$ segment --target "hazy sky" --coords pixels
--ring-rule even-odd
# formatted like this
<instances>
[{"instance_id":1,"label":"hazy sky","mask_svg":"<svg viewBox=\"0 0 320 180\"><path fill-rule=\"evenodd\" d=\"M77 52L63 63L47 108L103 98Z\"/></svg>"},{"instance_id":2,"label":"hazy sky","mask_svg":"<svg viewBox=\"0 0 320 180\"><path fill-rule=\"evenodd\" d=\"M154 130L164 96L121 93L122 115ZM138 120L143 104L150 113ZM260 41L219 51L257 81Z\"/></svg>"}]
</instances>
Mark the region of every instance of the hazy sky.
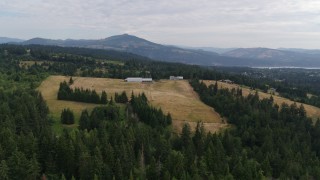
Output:
<instances>
[{"instance_id":1,"label":"hazy sky","mask_svg":"<svg viewBox=\"0 0 320 180\"><path fill-rule=\"evenodd\" d=\"M0 0L0 36L13 37L25 39L37 37L60 39L72 38L77 39L99 39L118 34L129 33L158 43L191 46L232 47L269 47L273 48L282 47L320 48L320 0Z\"/></svg>"}]
</instances>

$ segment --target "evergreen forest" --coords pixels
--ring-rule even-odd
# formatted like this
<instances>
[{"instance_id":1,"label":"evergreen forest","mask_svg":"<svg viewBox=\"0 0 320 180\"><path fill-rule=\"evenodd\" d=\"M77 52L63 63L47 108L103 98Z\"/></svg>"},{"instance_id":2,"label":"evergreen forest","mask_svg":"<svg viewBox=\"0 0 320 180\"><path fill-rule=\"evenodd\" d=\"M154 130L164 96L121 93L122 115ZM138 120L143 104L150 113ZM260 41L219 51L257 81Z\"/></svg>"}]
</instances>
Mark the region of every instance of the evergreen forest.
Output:
<instances>
[{"instance_id":1,"label":"evergreen forest","mask_svg":"<svg viewBox=\"0 0 320 180\"><path fill-rule=\"evenodd\" d=\"M228 89L218 88L217 84L208 86L201 80L211 80L230 79L240 84L263 90L263 81L274 87L282 82L272 80L271 76L265 77L242 75L243 69L229 69L153 61L133 54L111 51L76 48L66 48L54 46L18 45L0 45L0 179L49 179L79 179L83 180L100 179L163 179L167 180L228 179L252 180L261 179L320 179L320 120L313 120L306 115L305 107L295 104L289 105L285 104L277 105L273 103L273 98L259 99L258 93L242 97L242 89ZM123 78L130 76L152 77L156 80L175 75L184 76L198 95L202 102L213 108L231 125L219 133L206 132L202 122L198 122L196 128L191 128L189 124L184 124L181 132L173 132L172 127L172 118L170 114L152 106L144 93L137 95L130 95L120 92L116 94L114 100L109 100L105 92L101 95L93 90L71 88L72 82L61 82L57 98L63 100L101 104L92 110L83 110L79 119L79 125L72 129L64 129L59 135L54 131L52 125L54 120L49 114L50 110L40 92L36 89L44 79L51 75L60 75L94 77ZM306 81L298 81L292 73L283 73L289 86L279 85L278 90L294 99L318 106L320 101L316 95L313 100L303 95L307 92L317 95L318 91L311 86L307 76L299 76ZM71 109L65 109L61 114L61 123L74 125L75 117ZM26 60L34 62L30 65L24 64ZM319 82L319 77L313 77ZM125 111L120 110L125 106Z\"/></svg>"}]
</instances>

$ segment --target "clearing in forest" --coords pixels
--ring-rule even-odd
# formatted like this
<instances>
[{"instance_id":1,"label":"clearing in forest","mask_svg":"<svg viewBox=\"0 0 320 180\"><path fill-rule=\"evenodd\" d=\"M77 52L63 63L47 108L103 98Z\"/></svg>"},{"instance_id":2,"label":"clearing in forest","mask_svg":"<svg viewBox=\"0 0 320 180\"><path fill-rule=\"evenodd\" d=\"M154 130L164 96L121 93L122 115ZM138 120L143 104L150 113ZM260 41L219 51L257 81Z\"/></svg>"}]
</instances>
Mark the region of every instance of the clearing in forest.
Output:
<instances>
[{"instance_id":1,"label":"clearing in forest","mask_svg":"<svg viewBox=\"0 0 320 180\"><path fill-rule=\"evenodd\" d=\"M77 87L87 89L93 89L97 91L97 93L101 93L103 90L107 92L109 100L116 92L120 93L125 90L129 98L132 92L136 94L144 92L152 105L163 110L166 113L170 112L173 119L173 126L176 130L180 130L185 122L189 123L191 127L195 127L197 121L202 121L206 130L213 132L219 130L227 125L220 116L214 109L204 104L199 98L196 92L194 92L192 88L186 80L180 81L162 80L151 83L143 83L125 82L121 79L98 78L84 77L73 77L74 82L71 88ZM51 114L57 119L59 119L61 111L65 108L69 108L75 112L76 119L78 119L82 110L87 108L90 109L99 105L92 104L57 100L57 94L60 82L68 81L70 77L62 76L51 76L44 80L38 89L40 90L49 107Z\"/></svg>"},{"instance_id":2,"label":"clearing in forest","mask_svg":"<svg viewBox=\"0 0 320 180\"><path fill-rule=\"evenodd\" d=\"M250 89L250 88L238 85L239 84L231 84L223 82L218 81L218 88L226 88L230 89L235 88L235 89L240 88L242 89L242 92L243 96L248 96L250 93L253 94L257 91L253 90ZM308 116L309 117L310 117L314 120L320 118L320 108L306 104L296 102L297 106L303 105L305 109ZM274 99L274 103L279 104L277 105L281 106L281 104L285 103L289 105L293 104L295 102L277 95L272 95L273 99ZM266 93L259 91L258 92L259 98L262 99L266 98L270 98L271 94ZM203 82L207 85L215 84L215 81L211 80L204 80Z\"/></svg>"}]
</instances>

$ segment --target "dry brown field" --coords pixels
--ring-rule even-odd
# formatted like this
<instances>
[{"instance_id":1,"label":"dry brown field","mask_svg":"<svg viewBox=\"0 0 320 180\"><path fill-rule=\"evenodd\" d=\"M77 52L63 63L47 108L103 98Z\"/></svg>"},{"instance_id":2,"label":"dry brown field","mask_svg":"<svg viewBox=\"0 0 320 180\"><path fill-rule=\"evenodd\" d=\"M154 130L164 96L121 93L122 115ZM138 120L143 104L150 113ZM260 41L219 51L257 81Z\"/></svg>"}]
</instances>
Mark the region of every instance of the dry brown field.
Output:
<instances>
[{"instance_id":1,"label":"dry brown field","mask_svg":"<svg viewBox=\"0 0 320 180\"><path fill-rule=\"evenodd\" d=\"M180 131L184 123L188 122L191 127L195 127L196 123L200 121L204 122L205 129L212 132L216 132L227 125L220 116L214 109L202 103L197 95L187 81L178 81L162 80L151 83L141 83L125 82L121 79L98 78L84 77L73 77L74 83L71 87L73 88L77 87L87 89L94 89L100 94L103 90L107 92L109 100L113 96L115 92L121 93L124 90L130 98L132 91L135 95L144 92L152 105L163 110L166 113L171 113L173 120L173 128ZM60 114L63 109L68 107L75 112L77 119L83 109L91 109L98 105L92 104L57 100L57 94L59 87L59 83L63 81L68 81L70 77L62 76L51 76L44 80L38 89L40 90L49 107L51 114L57 119L59 119Z\"/></svg>"}]
</instances>

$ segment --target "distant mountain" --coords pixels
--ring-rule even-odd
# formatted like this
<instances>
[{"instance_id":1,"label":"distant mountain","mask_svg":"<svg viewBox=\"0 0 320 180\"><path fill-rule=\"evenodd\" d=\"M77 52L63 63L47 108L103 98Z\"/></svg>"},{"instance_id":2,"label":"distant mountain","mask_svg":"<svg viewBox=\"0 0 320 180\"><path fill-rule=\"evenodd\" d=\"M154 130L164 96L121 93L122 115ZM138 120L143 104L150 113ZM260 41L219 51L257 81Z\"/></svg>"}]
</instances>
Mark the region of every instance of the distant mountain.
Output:
<instances>
[{"instance_id":1,"label":"distant mountain","mask_svg":"<svg viewBox=\"0 0 320 180\"><path fill-rule=\"evenodd\" d=\"M237 48L223 48L209 47L200 47L200 49L207 51L215 52L221 54L222 54L229 51L236 49Z\"/></svg>"},{"instance_id":2,"label":"distant mountain","mask_svg":"<svg viewBox=\"0 0 320 180\"><path fill-rule=\"evenodd\" d=\"M236 49L238 48L224 48L208 47L197 47L181 46L176 46L178 47L186 49L201 50L212 52L214 52L220 54Z\"/></svg>"},{"instance_id":3,"label":"distant mountain","mask_svg":"<svg viewBox=\"0 0 320 180\"><path fill-rule=\"evenodd\" d=\"M74 40L70 39L64 40L55 40L39 38L36 38L25 41L21 44L28 45L32 44L45 45L52 45L74 47L79 47L101 49L109 49L128 52L136 54L147 57L151 59L164 61L185 63L187 64L210 65L242 65L238 63L239 59L232 58L228 57L221 57L218 53L200 50L190 49L185 49L173 46L167 46L151 42L141 38L126 34L121 35L113 36L104 39L94 40Z\"/></svg>"},{"instance_id":4,"label":"distant mountain","mask_svg":"<svg viewBox=\"0 0 320 180\"><path fill-rule=\"evenodd\" d=\"M37 45L53 45L62 46L64 44L64 40L55 40L40 38L35 38L22 42L23 45L28 45L32 44Z\"/></svg>"},{"instance_id":5,"label":"distant mountain","mask_svg":"<svg viewBox=\"0 0 320 180\"><path fill-rule=\"evenodd\" d=\"M260 59L278 59L285 60L290 59L296 57L297 53L286 51L274 49L262 48L239 48L237 49L236 49L223 53L223 55L233 57L241 58Z\"/></svg>"},{"instance_id":6,"label":"distant mountain","mask_svg":"<svg viewBox=\"0 0 320 180\"><path fill-rule=\"evenodd\" d=\"M303 53L299 52L284 50L275 49L263 48L239 48L224 53L221 55L225 56L237 58L254 59L258 60L261 62L267 62L271 66L290 66L309 67L316 66L320 67L320 55Z\"/></svg>"},{"instance_id":7,"label":"distant mountain","mask_svg":"<svg viewBox=\"0 0 320 180\"><path fill-rule=\"evenodd\" d=\"M285 50L262 48L243 48L235 49L213 48L191 48L157 44L138 37L126 34L113 36L104 39L92 40L84 40L86 39L76 40L71 39L63 40L55 40L39 38L31 39L20 43L24 45L36 44L41 45L53 45L65 47L77 47L99 49L104 49L121 51L135 54L156 60L171 62L177 62L181 63L202 65L209 66L288 66L311 67L315 66L320 67L320 55L296 52Z\"/></svg>"},{"instance_id":8,"label":"distant mountain","mask_svg":"<svg viewBox=\"0 0 320 180\"><path fill-rule=\"evenodd\" d=\"M9 43L23 42L25 40L15 38L1 37L0 38L0 44Z\"/></svg>"},{"instance_id":9,"label":"distant mountain","mask_svg":"<svg viewBox=\"0 0 320 180\"><path fill-rule=\"evenodd\" d=\"M303 53L315 55L320 55L320 49L307 49L291 48L279 48L279 50L291 51L294 52Z\"/></svg>"}]
</instances>

